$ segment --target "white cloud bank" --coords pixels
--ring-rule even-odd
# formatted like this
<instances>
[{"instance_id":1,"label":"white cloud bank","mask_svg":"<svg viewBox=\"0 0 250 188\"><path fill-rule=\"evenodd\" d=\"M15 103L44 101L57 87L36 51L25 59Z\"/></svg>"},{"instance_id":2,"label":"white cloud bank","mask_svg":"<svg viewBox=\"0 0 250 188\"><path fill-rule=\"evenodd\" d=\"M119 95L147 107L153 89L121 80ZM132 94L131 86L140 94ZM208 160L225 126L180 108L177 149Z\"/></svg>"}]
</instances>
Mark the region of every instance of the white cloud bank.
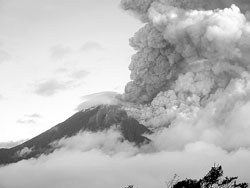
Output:
<instances>
[{"instance_id":1,"label":"white cloud bank","mask_svg":"<svg viewBox=\"0 0 250 188\"><path fill-rule=\"evenodd\" d=\"M67 139L63 139L55 144L64 147L47 156L42 156L37 159L24 160L17 163L0 168L0 187L7 188L45 188L62 188L66 187L79 188L85 187L92 188L100 188L104 187L115 188L122 188L130 184L136 185L140 188L161 188L166 187L166 181L170 180L176 173L182 178L200 178L207 173L207 172L214 163L221 164L226 175L231 176L239 176L239 181L243 181L250 182L249 174L250 154L250 150L245 148L239 149L235 151L228 152L215 145L200 141L188 143L183 149L163 149L159 146L152 144L139 149L127 142L120 142L121 134L114 129L108 131L97 133L83 133ZM176 138L177 143L179 138Z\"/></svg>"},{"instance_id":2,"label":"white cloud bank","mask_svg":"<svg viewBox=\"0 0 250 188\"><path fill-rule=\"evenodd\" d=\"M189 0L185 1L155 0L122 0L123 9L132 11L142 19L147 24L137 32L130 42L137 52L132 58L130 68L132 81L126 86L124 99L138 104L126 104L125 108L129 114L156 132L148 137L153 141L148 145L141 148L137 148L126 142L121 142L120 135L115 129L101 133L84 133L68 139L64 139L58 142L62 148L47 156L20 162L0 168L0 187L7 188L62 188L66 187L79 188L122 188L129 184L134 184L140 188L159 188L166 187L165 182L177 174L182 178L201 178L210 168L215 163L222 165L226 176L239 176L239 180L250 183L249 171L250 167L250 119L249 115L250 107L250 74L249 57L250 25L248 13L244 14L250 5L244 1L217 1ZM100 103L113 104L115 93L103 93L87 96L88 101L79 106L80 110ZM237 6L230 5L235 2ZM219 10L214 8L227 8Z\"/></svg>"}]
</instances>

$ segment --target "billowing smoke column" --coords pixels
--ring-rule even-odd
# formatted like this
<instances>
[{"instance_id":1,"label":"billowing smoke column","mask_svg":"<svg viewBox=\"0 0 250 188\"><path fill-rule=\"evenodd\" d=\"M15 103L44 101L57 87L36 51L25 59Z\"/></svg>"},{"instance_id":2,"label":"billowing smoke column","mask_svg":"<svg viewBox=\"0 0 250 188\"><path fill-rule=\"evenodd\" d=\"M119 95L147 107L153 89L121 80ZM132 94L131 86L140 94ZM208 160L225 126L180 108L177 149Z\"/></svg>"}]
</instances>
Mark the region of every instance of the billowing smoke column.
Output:
<instances>
[{"instance_id":1,"label":"billowing smoke column","mask_svg":"<svg viewBox=\"0 0 250 188\"><path fill-rule=\"evenodd\" d=\"M246 132L250 132L249 119L247 113L250 109L250 18L248 10L250 10L250 2L246 0L121 0L122 8L130 11L146 24L130 39L130 44L137 52L133 56L129 68L131 72L131 81L126 85L124 99L130 102L140 104L135 107L127 107L128 113L147 126L159 132L154 141L160 138L165 139L165 149L184 147L188 142L205 141L229 150L244 147L249 147L250 143ZM234 141L227 142L228 138ZM164 127L168 129L157 129Z\"/></svg>"},{"instance_id":2,"label":"billowing smoke column","mask_svg":"<svg viewBox=\"0 0 250 188\"><path fill-rule=\"evenodd\" d=\"M196 96L200 98L204 98L214 93L220 88L225 88L232 78L240 77L244 71L249 71L249 57L248 53L250 48L250 27L246 16L240 12L239 8L231 4L236 3L245 9L249 7L246 1L237 1L241 3L225 0L174 0L123 0L122 4L125 9L131 10L142 19L146 23L144 27L140 29L130 41L130 45L138 52L132 57L132 61L129 67L131 71L131 82L126 85L125 92L125 99L133 102L144 103L150 102L160 91L167 92L170 90L174 91L176 95ZM214 8L223 8L228 6L232 7L222 10Z\"/></svg>"},{"instance_id":3,"label":"billowing smoke column","mask_svg":"<svg viewBox=\"0 0 250 188\"><path fill-rule=\"evenodd\" d=\"M118 104L126 110L129 116L134 117L147 127L153 130L151 135L146 135L151 141L150 143L137 147L123 139L120 130L115 126L107 131L91 133L86 132L55 142L54 146L60 146L51 155L42 155L38 159L24 160L18 163L0 168L0 187L15 188L54 188L69 187L80 188L85 187L89 188L106 187L111 188L124 187L130 183L142 188L157 188L164 187L163 182L170 180L175 172L182 178L201 177L214 163L221 164L229 176L237 176L250 184L249 170L250 158L250 25L250 0L122 0L122 6L125 10L129 10L145 24L130 41L131 46L138 52L132 57L130 67L132 80L125 88L124 100L118 100L116 94L109 92L87 96L90 100L78 107L82 109L101 104L113 105ZM27 148L19 154L27 152Z\"/></svg>"}]
</instances>

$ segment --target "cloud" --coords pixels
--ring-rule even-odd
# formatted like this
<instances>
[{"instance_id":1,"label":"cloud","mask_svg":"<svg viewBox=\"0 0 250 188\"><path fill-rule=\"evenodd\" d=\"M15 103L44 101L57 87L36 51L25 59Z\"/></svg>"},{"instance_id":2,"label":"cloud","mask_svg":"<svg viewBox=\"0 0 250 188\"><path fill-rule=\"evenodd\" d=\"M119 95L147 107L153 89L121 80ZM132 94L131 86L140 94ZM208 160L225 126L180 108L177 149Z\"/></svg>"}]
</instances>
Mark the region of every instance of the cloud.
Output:
<instances>
[{"instance_id":1,"label":"cloud","mask_svg":"<svg viewBox=\"0 0 250 188\"><path fill-rule=\"evenodd\" d=\"M31 114L25 115L26 117L33 118L41 118L41 115L37 113L35 113Z\"/></svg>"},{"instance_id":2,"label":"cloud","mask_svg":"<svg viewBox=\"0 0 250 188\"><path fill-rule=\"evenodd\" d=\"M84 101L76 107L77 112L78 111L90 108L91 107L96 106L102 104L106 104L111 105L120 103L118 98L119 94L115 92L107 91L105 92L100 92L88 95L86 95L82 97Z\"/></svg>"},{"instance_id":3,"label":"cloud","mask_svg":"<svg viewBox=\"0 0 250 188\"><path fill-rule=\"evenodd\" d=\"M69 54L70 54L71 50L70 47L64 46L60 44L59 44L57 45L56 45L52 47L51 47L50 51L51 55L51 58L55 60L61 60Z\"/></svg>"},{"instance_id":4,"label":"cloud","mask_svg":"<svg viewBox=\"0 0 250 188\"><path fill-rule=\"evenodd\" d=\"M69 88L71 84L71 82L60 82L54 79L50 79L52 80L49 80L36 84L35 92L37 95L46 96L51 96L57 93L57 92L65 90Z\"/></svg>"},{"instance_id":5,"label":"cloud","mask_svg":"<svg viewBox=\"0 0 250 188\"><path fill-rule=\"evenodd\" d=\"M78 71L74 71L71 75L72 78L77 79L81 79L86 77L90 72L86 70L80 70Z\"/></svg>"},{"instance_id":6,"label":"cloud","mask_svg":"<svg viewBox=\"0 0 250 188\"><path fill-rule=\"evenodd\" d=\"M87 70L74 70L67 68L60 68L58 69L54 72L66 75L75 80L78 80L84 78L90 74L91 73Z\"/></svg>"},{"instance_id":7,"label":"cloud","mask_svg":"<svg viewBox=\"0 0 250 188\"><path fill-rule=\"evenodd\" d=\"M4 99L5 97L4 96L0 94L0 101Z\"/></svg>"},{"instance_id":8,"label":"cloud","mask_svg":"<svg viewBox=\"0 0 250 188\"><path fill-rule=\"evenodd\" d=\"M84 43L80 49L81 49L81 50L86 52L87 51L94 51L92 50L97 51L104 50L104 48L99 43L91 41L88 42L85 43L85 45Z\"/></svg>"},{"instance_id":9,"label":"cloud","mask_svg":"<svg viewBox=\"0 0 250 188\"><path fill-rule=\"evenodd\" d=\"M244 148L229 153L217 146L203 142L195 142L188 144L181 150L162 150L158 152L150 152L150 148L138 148L127 142L121 142L119 133L115 128L111 130L97 133L82 133L70 138L63 139L54 144L64 147L47 156L43 155L36 159L24 160L17 163L5 166L0 168L0 187L10 188L14 187L25 188L44 188L54 188L69 187L80 188L84 187L93 188L104 187L115 188L119 187L122 188L130 184L135 185L140 188L160 188L166 186L165 182L169 180L176 174L182 179L189 178L200 178L205 175L210 168L215 163L222 165L226 176L239 176L240 181L250 182L249 173L249 169L247 165L250 161L250 150Z\"/></svg>"},{"instance_id":10,"label":"cloud","mask_svg":"<svg viewBox=\"0 0 250 188\"><path fill-rule=\"evenodd\" d=\"M54 72L61 73L65 73L69 71L67 68L59 68Z\"/></svg>"},{"instance_id":11,"label":"cloud","mask_svg":"<svg viewBox=\"0 0 250 188\"><path fill-rule=\"evenodd\" d=\"M69 138L64 138L51 144L53 146L57 148L63 148L63 150L76 150L80 151L85 152L92 150L94 148L98 150L100 150L106 153L111 155L115 155L116 153L126 151L132 155L138 152L140 150L132 144L130 142L126 141L121 142L122 138L123 138L121 133L119 130L119 126L114 125L114 126L107 130L102 131L98 132L92 132L84 131L86 132L81 132L74 136Z\"/></svg>"},{"instance_id":12,"label":"cloud","mask_svg":"<svg viewBox=\"0 0 250 188\"><path fill-rule=\"evenodd\" d=\"M36 124L38 119L42 118L41 117L41 115L36 113L32 114L25 115L25 117L16 121L18 124Z\"/></svg>"},{"instance_id":13,"label":"cloud","mask_svg":"<svg viewBox=\"0 0 250 188\"><path fill-rule=\"evenodd\" d=\"M213 9L220 8L218 1L191 0L183 1L179 0L175 1L139 0L125 0L121 2L125 8L147 17L144 26L136 32L134 36L130 40L130 44L137 52L132 56L129 68L131 71L131 81L126 85L124 98L129 101L140 103L151 102L161 91L166 93L170 90L174 91L177 96L183 94L187 96L194 95L198 96L202 98L226 87L229 82L237 77L242 77L244 72L250 72L249 68L244 66L249 64L249 54L247 53L250 48L249 42L242 41L250 41L250 29L248 15L244 14L238 7L232 4L233 1L226 1L230 4L221 7L231 7L223 9ZM212 10L204 10L203 7L208 5L207 9Z\"/></svg>"},{"instance_id":14,"label":"cloud","mask_svg":"<svg viewBox=\"0 0 250 188\"><path fill-rule=\"evenodd\" d=\"M34 124L37 122L33 119L28 119L22 120L24 119L20 119L16 121L18 124Z\"/></svg>"},{"instance_id":15,"label":"cloud","mask_svg":"<svg viewBox=\"0 0 250 188\"><path fill-rule=\"evenodd\" d=\"M43 155L36 159L23 160L15 164L11 164L0 168L0 187L9 188L15 187L24 188L42 187L51 188L72 187L77 188L84 187L91 188L106 187L111 188L124 187L129 184L134 184L140 188L164 187L164 182L171 179L176 173L182 178L201 178L210 168L215 163L222 165L227 176L239 176L240 180L250 183L249 171L250 157L250 119L249 115L250 107L249 40L249 19L235 6L221 10L208 10L215 5L203 9L207 1L201 0L194 1L190 0L163 1L153 0L122 0L123 9L135 11L146 23L129 42L137 52L132 58L130 66L132 82L128 84L125 90L125 99L131 102L124 101L123 108L127 111L129 116L133 117L154 131L149 137L152 142L139 148L123 140L118 128L96 133L85 132L69 138L65 138L52 144L57 148L51 155ZM87 101L78 106L78 110L101 104L117 104L116 93L103 92L84 97ZM40 84L40 94L48 96L65 89L65 84L51 80ZM82 51L97 49L93 44L84 44ZM194 8L199 8L199 10L190 10ZM24 152L30 150L26 148Z\"/></svg>"},{"instance_id":16,"label":"cloud","mask_svg":"<svg viewBox=\"0 0 250 188\"><path fill-rule=\"evenodd\" d=\"M31 153L32 152L32 148L24 147L24 148L18 151L17 151L16 155L19 157L24 157Z\"/></svg>"},{"instance_id":17,"label":"cloud","mask_svg":"<svg viewBox=\"0 0 250 188\"><path fill-rule=\"evenodd\" d=\"M10 60L11 59L11 55L7 52L3 50L0 50L0 63L2 63Z\"/></svg>"}]
</instances>

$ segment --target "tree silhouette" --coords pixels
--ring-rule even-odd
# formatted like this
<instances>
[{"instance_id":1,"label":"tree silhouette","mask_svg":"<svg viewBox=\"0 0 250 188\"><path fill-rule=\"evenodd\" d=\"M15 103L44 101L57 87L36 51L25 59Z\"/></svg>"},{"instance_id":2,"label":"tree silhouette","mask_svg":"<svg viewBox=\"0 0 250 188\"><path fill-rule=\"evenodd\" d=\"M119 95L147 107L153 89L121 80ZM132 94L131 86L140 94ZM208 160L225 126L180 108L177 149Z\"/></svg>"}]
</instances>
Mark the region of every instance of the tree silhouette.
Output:
<instances>
[{"instance_id":1,"label":"tree silhouette","mask_svg":"<svg viewBox=\"0 0 250 188\"><path fill-rule=\"evenodd\" d=\"M223 178L223 170L221 166L219 165L211 168L211 169L203 178L199 180L187 179L180 181L179 182L178 177L176 174L173 179L167 183L167 188L248 188L248 184L246 183L237 183L237 181L238 177L227 177ZM135 188L134 185L128 185L128 186L124 188Z\"/></svg>"},{"instance_id":2,"label":"tree silhouette","mask_svg":"<svg viewBox=\"0 0 250 188\"><path fill-rule=\"evenodd\" d=\"M199 180L187 179L180 181L174 184L169 186L168 188L247 188L249 184L245 183L239 183L238 185L237 181L238 177L227 177L223 178L223 171L221 166L215 166L211 168L211 169L203 178Z\"/></svg>"}]
</instances>

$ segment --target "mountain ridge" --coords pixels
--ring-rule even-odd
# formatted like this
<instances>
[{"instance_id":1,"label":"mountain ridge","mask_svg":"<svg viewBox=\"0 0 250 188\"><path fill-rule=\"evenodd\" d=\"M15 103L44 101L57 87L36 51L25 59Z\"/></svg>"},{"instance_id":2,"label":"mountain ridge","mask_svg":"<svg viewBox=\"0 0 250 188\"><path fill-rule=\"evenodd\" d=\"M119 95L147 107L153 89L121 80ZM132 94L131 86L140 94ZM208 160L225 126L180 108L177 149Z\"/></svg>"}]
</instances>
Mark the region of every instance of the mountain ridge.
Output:
<instances>
[{"instance_id":1,"label":"mountain ridge","mask_svg":"<svg viewBox=\"0 0 250 188\"><path fill-rule=\"evenodd\" d=\"M76 113L64 121L56 125L48 130L21 144L11 148L7 149L4 148L0 149L0 165L5 165L11 163L17 162L24 159L36 158L43 154L48 154L54 151L56 149L50 144L55 141L73 136L82 131L86 131L95 132L102 131L110 128L114 125L119 125L121 133L124 139L130 142L133 142L138 146L151 141L143 135L153 133L147 128L136 120L128 116L125 110L123 110L117 105L100 105L95 107L90 108L84 111L80 111Z\"/></svg>"}]
</instances>

